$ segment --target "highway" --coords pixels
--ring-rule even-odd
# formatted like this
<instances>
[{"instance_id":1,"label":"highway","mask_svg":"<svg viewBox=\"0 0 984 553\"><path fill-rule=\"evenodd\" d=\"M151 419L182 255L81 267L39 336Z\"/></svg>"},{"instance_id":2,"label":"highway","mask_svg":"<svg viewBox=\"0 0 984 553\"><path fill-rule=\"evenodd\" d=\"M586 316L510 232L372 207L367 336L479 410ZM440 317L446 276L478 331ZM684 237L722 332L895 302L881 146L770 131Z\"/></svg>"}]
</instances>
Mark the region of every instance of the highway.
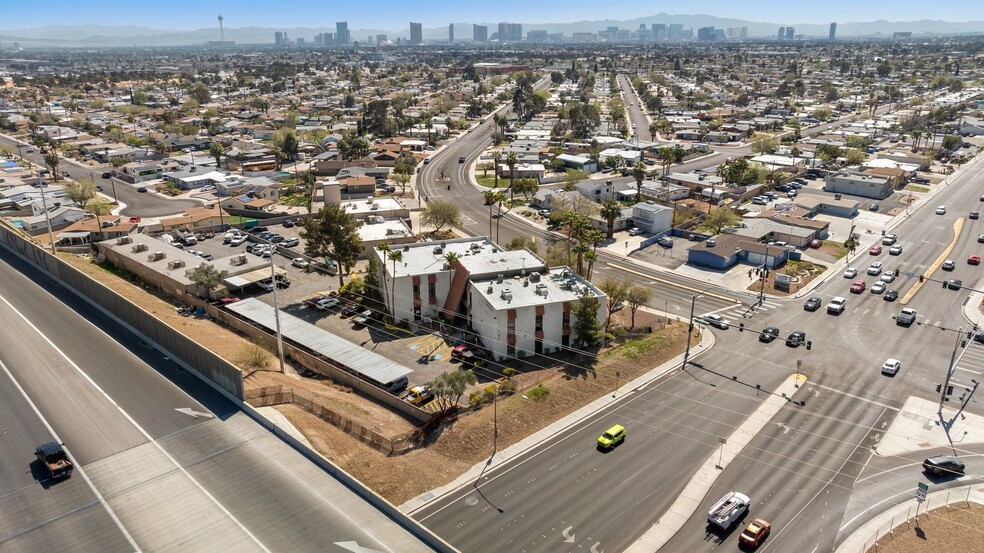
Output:
<instances>
[{"instance_id":1,"label":"highway","mask_svg":"<svg viewBox=\"0 0 984 553\"><path fill-rule=\"evenodd\" d=\"M158 217L183 213L189 208L202 206L203 202L195 200L169 198L152 193L139 193L137 187L119 179L102 179L100 175L108 169L104 168L85 166L63 156L57 171L67 171L72 180L90 179L98 186L102 187L104 195L126 205L120 213L127 216ZM42 153L35 146L0 133L0 145L5 146L18 155L40 167L45 167ZM29 148L34 152L28 152Z\"/></svg>"},{"instance_id":2,"label":"highway","mask_svg":"<svg viewBox=\"0 0 984 553\"><path fill-rule=\"evenodd\" d=\"M382 551L431 551L420 541L189 374L52 281L5 251L0 250L0 348L0 499L0 550L14 552L53 550L122 551L362 551L357 546ZM51 439L63 441L79 468L69 481L49 482L32 459L35 446Z\"/></svg>"}]
</instances>

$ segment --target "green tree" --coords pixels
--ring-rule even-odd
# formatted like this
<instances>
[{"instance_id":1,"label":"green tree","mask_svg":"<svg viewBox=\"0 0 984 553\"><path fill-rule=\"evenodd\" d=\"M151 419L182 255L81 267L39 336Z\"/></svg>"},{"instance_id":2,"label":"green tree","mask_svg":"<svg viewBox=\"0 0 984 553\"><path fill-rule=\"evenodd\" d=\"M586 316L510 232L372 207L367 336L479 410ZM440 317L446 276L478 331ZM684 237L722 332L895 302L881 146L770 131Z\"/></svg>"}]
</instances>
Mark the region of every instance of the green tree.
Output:
<instances>
[{"instance_id":1,"label":"green tree","mask_svg":"<svg viewBox=\"0 0 984 553\"><path fill-rule=\"evenodd\" d=\"M443 373L426 384L431 388L435 396L435 401L441 410L441 414L447 414L453 412L457 409L458 403L461 397L464 393L468 385L477 383L477 379L472 371L455 370Z\"/></svg>"},{"instance_id":2,"label":"green tree","mask_svg":"<svg viewBox=\"0 0 984 553\"><path fill-rule=\"evenodd\" d=\"M514 200L514 193L515 191L513 186L515 178L515 168L519 161L518 154L514 151L510 151L507 155L506 160L506 164L510 170L510 182L509 186L510 192L510 200Z\"/></svg>"},{"instance_id":3,"label":"green tree","mask_svg":"<svg viewBox=\"0 0 984 553\"><path fill-rule=\"evenodd\" d=\"M322 258L336 262L338 267L339 286L344 285L343 274L349 270L362 252L362 242L357 230L360 225L348 211L336 204L323 207L318 213L303 215L304 229L299 235L306 241L305 252L308 256Z\"/></svg>"},{"instance_id":4,"label":"green tree","mask_svg":"<svg viewBox=\"0 0 984 553\"><path fill-rule=\"evenodd\" d=\"M52 150L45 153L43 157L45 165L50 168L53 179L56 183L59 179L59 174L57 169L60 162L60 157L57 151Z\"/></svg>"},{"instance_id":5,"label":"green tree","mask_svg":"<svg viewBox=\"0 0 984 553\"><path fill-rule=\"evenodd\" d=\"M376 301L380 301L383 295L380 293L379 270L379 264L375 256L370 255L369 258L368 265L364 279L364 282L367 298Z\"/></svg>"},{"instance_id":6,"label":"green tree","mask_svg":"<svg viewBox=\"0 0 984 553\"><path fill-rule=\"evenodd\" d=\"M637 163L633 168L631 175L636 181L637 193L636 200L640 202L642 197L641 192L642 184L646 177L647 176L644 165L641 163Z\"/></svg>"},{"instance_id":7,"label":"green tree","mask_svg":"<svg viewBox=\"0 0 984 553\"><path fill-rule=\"evenodd\" d=\"M867 156L863 151L857 148L849 148L846 150L845 157L848 165L859 165L864 162Z\"/></svg>"},{"instance_id":8,"label":"green tree","mask_svg":"<svg viewBox=\"0 0 984 553\"><path fill-rule=\"evenodd\" d=\"M779 145L778 141L774 138L766 137L753 142L750 146L752 151L759 154L771 154L775 152Z\"/></svg>"},{"instance_id":9,"label":"green tree","mask_svg":"<svg viewBox=\"0 0 984 553\"><path fill-rule=\"evenodd\" d=\"M203 263L197 267L188 272L188 278L199 287L202 292L199 297L208 297L215 289L219 287L227 276L228 272L224 270L220 271L211 264Z\"/></svg>"},{"instance_id":10,"label":"green tree","mask_svg":"<svg viewBox=\"0 0 984 553\"><path fill-rule=\"evenodd\" d=\"M613 237L614 227L615 222L621 215L622 211L622 207L620 203L613 199L607 199L602 205L600 214L602 218L606 220L607 226L607 238L610 239ZM638 196L636 200L641 200Z\"/></svg>"},{"instance_id":11,"label":"green tree","mask_svg":"<svg viewBox=\"0 0 984 553\"><path fill-rule=\"evenodd\" d=\"M626 294L625 301L628 306L630 311L631 323L630 330L634 328L636 312L640 306L648 304L651 300L653 296L653 290L647 286L641 285L634 285L629 288Z\"/></svg>"},{"instance_id":12,"label":"green tree","mask_svg":"<svg viewBox=\"0 0 984 553\"><path fill-rule=\"evenodd\" d=\"M710 211L705 218L704 222L705 226L715 229L715 234L720 233L722 228L735 225L740 221L741 217L733 210L727 207L717 207Z\"/></svg>"},{"instance_id":13,"label":"green tree","mask_svg":"<svg viewBox=\"0 0 984 553\"><path fill-rule=\"evenodd\" d=\"M221 144L217 142L213 142L209 149L210 156L214 158L216 162L216 168L219 169L221 168L221 159L225 154L225 148Z\"/></svg>"},{"instance_id":14,"label":"green tree","mask_svg":"<svg viewBox=\"0 0 984 553\"><path fill-rule=\"evenodd\" d=\"M88 179L83 179L78 182L69 182L64 186L65 196L79 208L85 208L89 201L97 196L97 190L93 182Z\"/></svg>"},{"instance_id":15,"label":"green tree","mask_svg":"<svg viewBox=\"0 0 984 553\"><path fill-rule=\"evenodd\" d=\"M205 105L211 101L211 92L206 84L200 81L194 83L188 88L187 92L191 99L195 100L200 105Z\"/></svg>"},{"instance_id":16,"label":"green tree","mask_svg":"<svg viewBox=\"0 0 984 553\"><path fill-rule=\"evenodd\" d=\"M578 300L573 302L572 313L574 320L572 345L576 348L585 350L594 348L601 342L601 327L598 317L599 299L586 289Z\"/></svg>"},{"instance_id":17,"label":"green tree","mask_svg":"<svg viewBox=\"0 0 984 553\"><path fill-rule=\"evenodd\" d=\"M430 202L420 217L421 225L433 226L436 233L439 232L445 227L451 227L460 226L462 222L462 218L460 210L456 204L442 200L436 199Z\"/></svg>"},{"instance_id":18,"label":"green tree","mask_svg":"<svg viewBox=\"0 0 984 553\"><path fill-rule=\"evenodd\" d=\"M606 319L604 329L608 333L616 304L625 301L629 288L629 284L626 280L609 277L607 277L598 284L598 288L607 295L607 300Z\"/></svg>"}]
</instances>

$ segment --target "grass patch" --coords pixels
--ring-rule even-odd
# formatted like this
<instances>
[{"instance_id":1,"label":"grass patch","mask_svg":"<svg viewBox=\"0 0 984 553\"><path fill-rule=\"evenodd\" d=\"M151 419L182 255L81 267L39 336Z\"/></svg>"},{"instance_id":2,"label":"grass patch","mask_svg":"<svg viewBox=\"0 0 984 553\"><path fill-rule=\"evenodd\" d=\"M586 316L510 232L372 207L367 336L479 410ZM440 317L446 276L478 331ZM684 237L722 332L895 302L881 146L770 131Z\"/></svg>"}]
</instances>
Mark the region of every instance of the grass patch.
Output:
<instances>
[{"instance_id":1,"label":"grass patch","mask_svg":"<svg viewBox=\"0 0 984 553\"><path fill-rule=\"evenodd\" d=\"M621 344L606 351L603 356L607 360L615 361L622 360L636 361L653 353L657 352L670 345L671 340L669 334L664 332L655 332L657 333L643 335L642 337L628 340Z\"/></svg>"},{"instance_id":2,"label":"grass patch","mask_svg":"<svg viewBox=\"0 0 984 553\"><path fill-rule=\"evenodd\" d=\"M925 193L930 191L930 188L911 184L907 184L904 189L915 192Z\"/></svg>"},{"instance_id":3,"label":"grass patch","mask_svg":"<svg viewBox=\"0 0 984 553\"><path fill-rule=\"evenodd\" d=\"M482 186L488 188L495 188L495 176L480 176L476 174L475 177L477 182Z\"/></svg>"},{"instance_id":4,"label":"grass patch","mask_svg":"<svg viewBox=\"0 0 984 553\"><path fill-rule=\"evenodd\" d=\"M298 207L302 207L307 205L308 200L308 196L305 194L291 194L279 197L278 203L291 206Z\"/></svg>"},{"instance_id":5,"label":"grass patch","mask_svg":"<svg viewBox=\"0 0 984 553\"><path fill-rule=\"evenodd\" d=\"M840 259L844 257L848 254L849 250L840 242L825 240L820 249L825 253L832 256L835 259Z\"/></svg>"},{"instance_id":6,"label":"grass patch","mask_svg":"<svg viewBox=\"0 0 984 553\"><path fill-rule=\"evenodd\" d=\"M105 261L97 265L105 271L129 282L133 282L137 281L136 275L124 269L120 269L108 261Z\"/></svg>"}]
</instances>

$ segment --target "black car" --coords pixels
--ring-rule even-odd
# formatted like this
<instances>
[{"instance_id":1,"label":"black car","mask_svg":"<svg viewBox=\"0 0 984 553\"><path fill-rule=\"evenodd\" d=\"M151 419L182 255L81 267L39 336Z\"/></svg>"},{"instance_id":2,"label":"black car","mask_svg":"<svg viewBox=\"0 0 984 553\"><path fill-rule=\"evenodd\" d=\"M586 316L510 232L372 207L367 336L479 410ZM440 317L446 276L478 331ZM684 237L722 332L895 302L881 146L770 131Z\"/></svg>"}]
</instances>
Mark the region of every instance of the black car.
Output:
<instances>
[{"instance_id":1,"label":"black car","mask_svg":"<svg viewBox=\"0 0 984 553\"><path fill-rule=\"evenodd\" d=\"M899 294L897 290L893 289L890 289L885 292L883 296L883 300L888 301L894 301L898 299Z\"/></svg>"},{"instance_id":2,"label":"black car","mask_svg":"<svg viewBox=\"0 0 984 553\"><path fill-rule=\"evenodd\" d=\"M962 280L958 279L952 279L947 281L946 286L948 289L955 290L960 290L962 286Z\"/></svg>"},{"instance_id":3,"label":"black car","mask_svg":"<svg viewBox=\"0 0 984 553\"><path fill-rule=\"evenodd\" d=\"M804 310L809 311L816 311L821 307L822 301L819 297L813 297L808 299L804 305Z\"/></svg>"},{"instance_id":4,"label":"black car","mask_svg":"<svg viewBox=\"0 0 984 553\"><path fill-rule=\"evenodd\" d=\"M965 464L954 456L942 455L925 459L922 464L924 471L932 475L938 476L945 475L963 475L965 470Z\"/></svg>"},{"instance_id":5,"label":"black car","mask_svg":"<svg viewBox=\"0 0 984 553\"><path fill-rule=\"evenodd\" d=\"M969 214L969 219L973 219L975 220L980 218L980 213L977 211L971 211Z\"/></svg>"},{"instance_id":6,"label":"black car","mask_svg":"<svg viewBox=\"0 0 984 553\"><path fill-rule=\"evenodd\" d=\"M779 337L780 331L778 328L770 326L763 329L759 336L759 341L768 343L774 340Z\"/></svg>"},{"instance_id":7,"label":"black car","mask_svg":"<svg viewBox=\"0 0 984 553\"><path fill-rule=\"evenodd\" d=\"M289 219L282 223L282 226L287 228L294 227L295 225L294 221Z\"/></svg>"},{"instance_id":8,"label":"black car","mask_svg":"<svg viewBox=\"0 0 984 553\"><path fill-rule=\"evenodd\" d=\"M797 330L790 333L785 342L787 346L793 347L797 347L806 343L806 335L804 331Z\"/></svg>"},{"instance_id":9,"label":"black car","mask_svg":"<svg viewBox=\"0 0 984 553\"><path fill-rule=\"evenodd\" d=\"M104 172L103 174L102 172L101 178L106 179L110 179L111 177L111 173L109 172ZM982 197L982 201L984 201L984 197Z\"/></svg>"}]
</instances>

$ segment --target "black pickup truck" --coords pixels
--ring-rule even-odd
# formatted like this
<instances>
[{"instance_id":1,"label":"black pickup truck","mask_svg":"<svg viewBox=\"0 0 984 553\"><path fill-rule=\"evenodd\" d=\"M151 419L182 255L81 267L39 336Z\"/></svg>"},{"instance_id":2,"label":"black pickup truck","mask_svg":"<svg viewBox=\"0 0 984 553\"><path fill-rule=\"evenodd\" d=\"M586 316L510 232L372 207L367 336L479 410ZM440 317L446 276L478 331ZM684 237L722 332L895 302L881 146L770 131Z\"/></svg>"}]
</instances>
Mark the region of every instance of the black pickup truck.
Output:
<instances>
[{"instance_id":1,"label":"black pickup truck","mask_svg":"<svg viewBox=\"0 0 984 553\"><path fill-rule=\"evenodd\" d=\"M62 445L56 442L48 442L37 447L35 453L38 460L49 476L54 479L70 478L75 466L68 457Z\"/></svg>"}]
</instances>

